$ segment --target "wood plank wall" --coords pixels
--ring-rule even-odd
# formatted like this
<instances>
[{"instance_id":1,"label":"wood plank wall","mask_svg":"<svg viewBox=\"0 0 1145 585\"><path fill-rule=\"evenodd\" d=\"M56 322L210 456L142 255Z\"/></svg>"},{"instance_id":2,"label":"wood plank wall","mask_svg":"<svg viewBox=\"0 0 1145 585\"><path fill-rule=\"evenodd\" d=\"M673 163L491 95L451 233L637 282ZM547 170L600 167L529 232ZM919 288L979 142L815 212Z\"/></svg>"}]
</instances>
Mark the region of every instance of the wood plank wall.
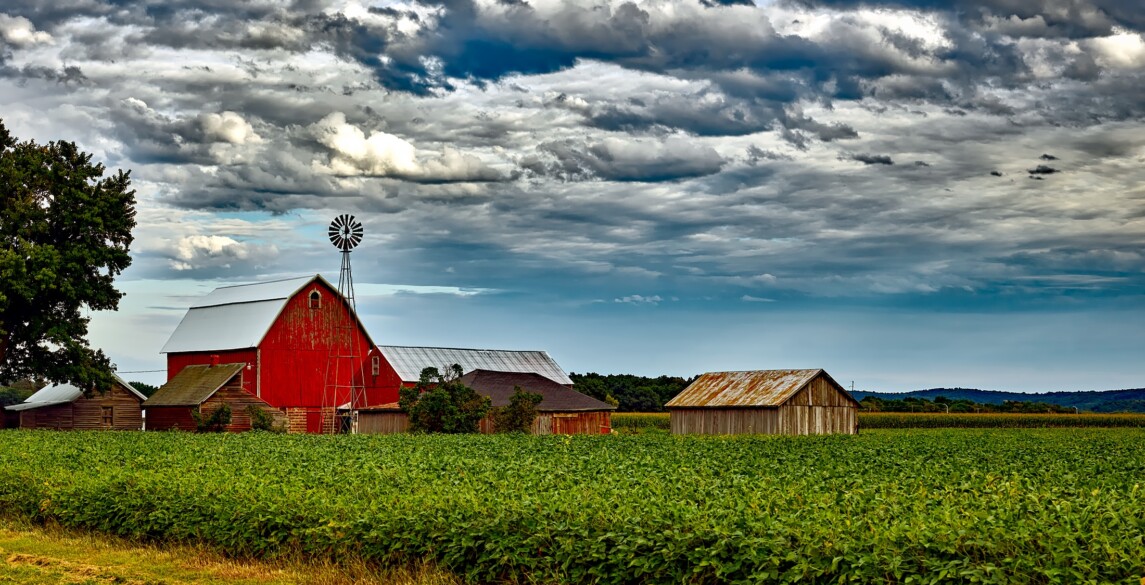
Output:
<instances>
[{"instance_id":1,"label":"wood plank wall","mask_svg":"<svg viewBox=\"0 0 1145 585\"><path fill-rule=\"evenodd\" d=\"M203 417L207 417L224 404L228 405L231 410L231 423L224 428L225 432L242 432L251 430L251 419L248 408L252 406L258 407L270 414L275 420L275 425L287 425L287 416L283 412L257 397L242 389L240 380L237 376L232 382L217 391L199 407Z\"/></svg>"},{"instance_id":2,"label":"wood plank wall","mask_svg":"<svg viewBox=\"0 0 1145 585\"><path fill-rule=\"evenodd\" d=\"M21 411L20 416L20 427L31 429L92 430L142 430L142 412L139 398L125 389L117 385L104 394L95 393L90 398L82 396L72 403ZM112 423L109 427L104 424L103 407L112 407Z\"/></svg>"},{"instance_id":3,"label":"wood plank wall","mask_svg":"<svg viewBox=\"0 0 1145 585\"><path fill-rule=\"evenodd\" d=\"M409 431L409 416L402 412L391 411L373 412L367 411L358 413L358 432L362 434L388 434L403 433Z\"/></svg>"},{"instance_id":4,"label":"wood plank wall","mask_svg":"<svg viewBox=\"0 0 1145 585\"><path fill-rule=\"evenodd\" d=\"M809 382L808 386L777 407L737 408L710 408L672 409L670 416L671 433L676 434L777 434L794 435L817 434L856 434L858 430L858 408L822 375Z\"/></svg>"}]
</instances>

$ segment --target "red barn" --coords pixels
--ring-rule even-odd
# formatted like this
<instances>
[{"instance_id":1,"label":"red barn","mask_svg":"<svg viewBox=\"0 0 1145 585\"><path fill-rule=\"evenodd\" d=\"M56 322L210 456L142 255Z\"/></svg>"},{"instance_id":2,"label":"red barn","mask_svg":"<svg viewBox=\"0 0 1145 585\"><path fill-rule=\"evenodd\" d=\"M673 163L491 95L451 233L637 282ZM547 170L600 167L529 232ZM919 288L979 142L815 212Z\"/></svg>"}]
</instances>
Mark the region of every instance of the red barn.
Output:
<instances>
[{"instance_id":1,"label":"red barn","mask_svg":"<svg viewBox=\"0 0 1145 585\"><path fill-rule=\"evenodd\" d=\"M397 388L380 384L381 358L364 327L343 298L326 279L316 276L218 288L192 305L163 348L168 360L168 382L189 365L245 364L240 388L286 414L291 432L331 432L338 408L390 403L397 400Z\"/></svg>"}]
</instances>

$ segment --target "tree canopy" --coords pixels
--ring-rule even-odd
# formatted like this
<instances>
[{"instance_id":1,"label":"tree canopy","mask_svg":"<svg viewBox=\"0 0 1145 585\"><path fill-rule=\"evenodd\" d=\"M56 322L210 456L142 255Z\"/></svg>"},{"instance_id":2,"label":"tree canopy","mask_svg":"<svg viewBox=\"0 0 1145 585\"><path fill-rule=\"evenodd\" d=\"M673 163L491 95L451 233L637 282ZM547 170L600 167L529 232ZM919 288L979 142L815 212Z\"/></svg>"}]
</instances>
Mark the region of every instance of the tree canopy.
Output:
<instances>
[{"instance_id":1,"label":"tree canopy","mask_svg":"<svg viewBox=\"0 0 1145 585\"><path fill-rule=\"evenodd\" d=\"M14 139L0 120L0 340L0 380L34 377L84 388L107 388L112 384L111 365L105 353L89 346L87 310L115 310L122 295L114 286L114 280L131 262L129 252L135 220L135 191L130 189L129 172L120 171L104 178L105 168L71 142L55 141L44 144Z\"/></svg>"},{"instance_id":2,"label":"tree canopy","mask_svg":"<svg viewBox=\"0 0 1145 585\"><path fill-rule=\"evenodd\" d=\"M443 373L432 367L424 368L415 387L404 387L399 390L399 407L409 415L411 430L417 432L463 433L475 433L479 431L479 423L490 410L490 399L477 393L460 381L463 373L460 365L454 364Z\"/></svg>"}]
</instances>

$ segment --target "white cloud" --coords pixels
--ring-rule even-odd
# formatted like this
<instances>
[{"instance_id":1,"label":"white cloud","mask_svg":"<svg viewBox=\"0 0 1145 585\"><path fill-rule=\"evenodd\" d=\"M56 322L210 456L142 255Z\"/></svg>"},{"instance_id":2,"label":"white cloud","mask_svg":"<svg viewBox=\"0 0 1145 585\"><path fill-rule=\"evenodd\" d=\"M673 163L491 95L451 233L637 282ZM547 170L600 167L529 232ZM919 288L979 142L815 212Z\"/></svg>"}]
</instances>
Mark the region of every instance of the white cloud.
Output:
<instances>
[{"instance_id":1,"label":"white cloud","mask_svg":"<svg viewBox=\"0 0 1145 585\"><path fill-rule=\"evenodd\" d=\"M613 299L615 303L640 304L650 304L655 305L660 303L663 299L659 295L645 296L636 294L638 295L631 295Z\"/></svg>"},{"instance_id":2,"label":"white cloud","mask_svg":"<svg viewBox=\"0 0 1145 585\"><path fill-rule=\"evenodd\" d=\"M26 18L19 16L11 16L5 13L0 13L0 38L6 43L18 47L25 47L38 44L44 44L52 42L52 37L49 33L42 31L36 31L32 22Z\"/></svg>"},{"instance_id":3,"label":"white cloud","mask_svg":"<svg viewBox=\"0 0 1145 585\"><path fill-rule=\"evenodd\" d=\"M211 113L199 115L199 122L205 137L216 142L225 142L237 145L262 142L262 138L256 133L250 123L237 113L230 111L225 111L220 114Z\"/></svg>"},{"instance_id":4,"label":"white cloud","mask_svg":"<svg viewBox=\"0 0 1145 585\"><path fill-rule=\"evenodd\" d=\"M368 136L359 128L347 122L343 112L333 112L310 127L311 135L330 150L328 164L315 163L316 170L332 174L353 176L358 175L393 177L416 181L439 182L468 181L487 181L500 179L500 174L478 158L449 147L444 147L440 155L419 159L417 150L413 144L398 136L380 131L373 132Z\"/></svg>"},{"instance_id":5,"label":"white cloud","mask_svg":"<svg viewBox=\"0 0 1145 585\"><path fill-rule=\"evenodd\" d=\"M277 248L273 245L264 245L239 241L227 236L211 235L189 235L168 243L161 249L168 257L169 264L173 269L181 271L212 267L230 268L234 261L244 261L263 256L272 257L277 255Z\"/></svg>"}]
</instances>

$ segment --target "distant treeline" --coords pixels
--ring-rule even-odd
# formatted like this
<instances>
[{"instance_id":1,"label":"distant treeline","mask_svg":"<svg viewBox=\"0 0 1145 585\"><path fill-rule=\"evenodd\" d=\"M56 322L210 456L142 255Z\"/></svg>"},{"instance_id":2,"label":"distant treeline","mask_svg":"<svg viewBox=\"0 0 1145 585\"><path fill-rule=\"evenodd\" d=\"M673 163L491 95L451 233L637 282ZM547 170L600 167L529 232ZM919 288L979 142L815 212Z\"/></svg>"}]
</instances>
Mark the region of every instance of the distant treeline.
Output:
<instances>
[{"instance_id":1,"label":"distant treeline","mask_svg":"<svg viewBox=\"0 0 1145 585\"><path fill-rule=\"evenodd\" d=\"M1072 408L1038 401L1008 401L996 404L988 403L979 403L965 399L952 400L943 396L938 396L932 401L924 398L908 397L901 400L883 399L873 396L866 396L860 402L863 411L874 412L905 413L910 412L927 413L1010 413L1031 414L1054 413L1072 413L1076 411Z\"/></svg>"},{"instance_id":2,"label":"distant treeline","mask_svg":"<svg viewBox=\"0 0 1145 585\"><path fill-rule=\"evenodd\" d=\"M620 412L659 412L664 410L664 404L688 386L695 378L664 376L653 378L625 374L605 375L594 373L579 374L571 372L570 377L574 383L574 389L582 393L615 405Z\"/></svg>"},{"instance_id":3,"label":"distant treeline","mask_svg":"<svg viewBox=\"0 0 1145 585\"><path fill-rule=\"evenodd\" d=\"M1012 403L1038 403L1058 406L1071 413L1075 407L1080 411L1102 413L1134 412L1145 413L1145 388L1120 390L1034 393L1020 393L959 388L934 388L903 393L854 392L852 396L861 401L869 397L877 398L885 403L904 401L908 399L920 399L935 402L942 398L952 403L967 401L978 404L1000 406ZM989 412L1016 412L1013 410L985 410ZM908 412L909 410L883 410L890 412ZM1046 412L1045 410L1031 411L1018 410L1017 412ZM1006 408L1022 408L1020 405ZM938 411L946 411L941 406Z\"/></svg>"}]
</instances>

